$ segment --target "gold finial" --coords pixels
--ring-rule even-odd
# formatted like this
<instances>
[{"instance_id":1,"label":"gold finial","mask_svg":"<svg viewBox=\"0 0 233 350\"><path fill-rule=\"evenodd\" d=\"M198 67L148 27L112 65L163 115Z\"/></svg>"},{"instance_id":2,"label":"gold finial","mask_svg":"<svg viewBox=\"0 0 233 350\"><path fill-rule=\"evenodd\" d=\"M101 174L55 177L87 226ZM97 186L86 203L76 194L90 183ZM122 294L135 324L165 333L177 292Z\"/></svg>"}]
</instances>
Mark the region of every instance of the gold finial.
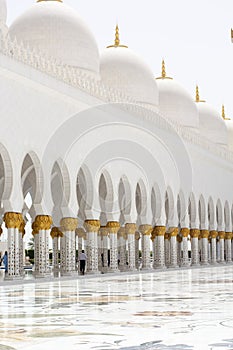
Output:
<instances>
[{"instance_id":1,"label":"gold finial","mask_svg":"<svg viewBox=\"0 0 233 350\"><path fill-rule=\"evenodd\" d=\"M225 107L226 106L222 105L222 118L225 120L231 120L231 119L226 117L225 112Z\"/></svg>"},{"instance_id":2,"label":"gold finial","mask_svg":"<svg viewBox=\"0 0 233 350\"><path fill-rule=\"evenodd\" d=\"M164 58L162 61L162 69L161 76L156 78L157 79L172 79L174 78L168 77L167 78L165 64Z\"/></svg>"},{"instance_id":3,"label":"gold finial","mask_svg":"<svg viewBox=\"0 0 233 350\"><path fill-rule=\"evenodd\" d=\"M107 46L107 48L118 47L122 47L127 48L129 47L125 45L121 45L120 43L119 32L119 27L117 23L115 30L115 38L114 45Z\"/></svg>"},{"instance_id":4,"label":"gold finial","mask_svg":"<svg viewBox=\"0 0 233 350\"><path fill-rule=\"evenodd\" d=\"M199 88L197 84L196 87L196 97L195 102L199 103L200 102L205 102L205 100L200 100L199 93Z\"/></svg>"}]
</instances>

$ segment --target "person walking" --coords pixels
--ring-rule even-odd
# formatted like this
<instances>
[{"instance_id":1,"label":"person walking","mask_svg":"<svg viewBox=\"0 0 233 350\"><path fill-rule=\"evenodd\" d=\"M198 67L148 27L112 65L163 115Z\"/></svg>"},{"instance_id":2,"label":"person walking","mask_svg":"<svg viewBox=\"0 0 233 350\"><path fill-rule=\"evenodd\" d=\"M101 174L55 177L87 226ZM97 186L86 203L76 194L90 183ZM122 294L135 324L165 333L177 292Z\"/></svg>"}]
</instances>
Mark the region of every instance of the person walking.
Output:
<instances>
[{"instance_id":1,"label":"person walking","mask_svg":"<svg viewBox=\"0 0 233 350\"><path fill-rule=\"evenodd\" d=\"M85 268L87 257L83 249L82 251L79 258L80 266L80 272L83 276L85 273Z\"/></svg>"},{"instance_id":2,"label":"person walking","mask_svg":"<svg viewBox=\"0 0 233 350\"><path fill-rule=\"evenodd\" d=\"M8 273L8 255L6 250L5 253L2 259L3 264L4 262L5 269L5 273Z\"/></svg>"}]
</instances>

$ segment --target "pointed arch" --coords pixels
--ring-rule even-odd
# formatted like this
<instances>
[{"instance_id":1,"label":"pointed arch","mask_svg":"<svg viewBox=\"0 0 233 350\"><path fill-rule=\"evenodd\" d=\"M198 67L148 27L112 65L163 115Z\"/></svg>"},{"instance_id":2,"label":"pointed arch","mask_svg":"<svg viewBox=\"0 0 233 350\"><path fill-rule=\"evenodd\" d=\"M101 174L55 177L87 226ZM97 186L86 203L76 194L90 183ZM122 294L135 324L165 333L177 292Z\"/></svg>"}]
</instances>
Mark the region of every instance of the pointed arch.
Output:
<instances>
[{"instance_id":1,"label":"pointed arch","mask_svg":"<svg viewBox=\"0 0 233 350\"><path fill-rule=\"evenodd\" d=\"M125 222L125 217L126 215L130 215L131 209L131 189L129 181L126 175L122 175L119 182L118 189L118 197L120 212L120 218L119 220L122 226Z\"/></svg>"},{"instance_id":2,"label":"pointed arch","mask_svg":"<svg viewBox=\"0 0 233 350\"><path fill-rule=\"evenodd\" d=\"M173 219L174 215L174 196L172 191L170 187L168 185L165 195L165 209L166 219L166 223L169 224L169 221Z\"/></svg>"},{"instance_id":3,"label":"pointed arch","mask_svg":"<svg viewBox=\"0 0 233 350\"><path fill-rule=\"evenodd\" d=\"M200 224L200 228L204 228L206 223L206 206L205 201L203 195L201 195L199 200L198 207L199 220Z\"/></svg>"},{"instance_id":4,"label":"pointed arch","mask_svg":"<svg viewBox=\"0 0 233 350\"><path fill-rule=\"evenodd\" d=\"M224 214L225 230L226 232L230 232L231 230L231 215L229 203L226 199L224 209Z\"/></svg>"}]
</instances>

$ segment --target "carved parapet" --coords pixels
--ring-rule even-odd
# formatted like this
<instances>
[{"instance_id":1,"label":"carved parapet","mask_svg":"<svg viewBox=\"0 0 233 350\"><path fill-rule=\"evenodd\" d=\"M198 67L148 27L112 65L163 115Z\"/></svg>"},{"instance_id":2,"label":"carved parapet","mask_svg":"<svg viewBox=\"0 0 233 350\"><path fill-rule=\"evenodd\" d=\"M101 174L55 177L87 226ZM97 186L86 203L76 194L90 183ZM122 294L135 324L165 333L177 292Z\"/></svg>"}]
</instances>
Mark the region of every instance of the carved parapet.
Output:
<instances>
[{"instance_id":1,"label":"carved parapet","mask_svg":"<svg viewBox=\"0 0 233 350\"><path fill-rule=\"evenodd\" d=\"M94 232L98 233L100 226L100 221L98 220L86 220L84 224L84 226L87 232Z\"/></svg>"},{"instance_id":2,"label":"carved parapet","mask_svg":"<svg viewBox=\"0 0 233 350\"><path fill-rule=\"evenodd\" d=\"M209 230L200 230L200 237L203 238L209 238L209 233L210 235Z\"/></svg>"},{"instance_id":3,"label":"carved parapet","mask_svg":"<svg viewBox=\"0 0 233 350\"><path fill-rule=\"evenodd\" d=\"M219 231L218 234L219 239L225 239L225 231Z\"/></svg>"},{"instance_id":4,"label":"carved parapet","mask_svg":"<svg viewBox=\"0 0 233 350\"><path fill-rule=\"evenodd\" d=\"M198 229L190 229L190 234L191 238L199 238L200 234L200 230Z\"/></svg>"},{"instance_id":5,"label":"carved parapet","mask_svg":"<svg viewBox=\"0 0 233 350\"><path fill-rule=\"evenodd\" d=\"M218 235L218 232L214 230L210 231L210 238L211 238L215 239Z\"/></svg>"},{"instance_id":6,"label":"carved parapet","mask_svg":"<svg viewBox=\"0 0 233 350\"><path fill-rule=\"evenodd\" d=\"M156 226L153 228L152 235L153 238L157 236L165 236L166 231L166 227L164 226Z\"/></svg>"},{"instance_id":7,"label":"carved parapet","mask_svg":"<svg viewBox=\"0 0 233 350\"><path fill-rule=\"evenodd\" d=\"M106 226L108 230L109 233L113 233L117 234L118 230L119 232L120 227L120 223L115 221L112 221L108 222Z\"/></svg>"},{"instance_id":8,"label":"carved parapet","mask_svg":"<svg viewBox=\"0 0 233 350\"><path fill-rule=\"evenodd\" d=\"M187 238L190 233L190 229L188 228L181 228L180 233L182 236Z\"/></svg>"},{"instance_id":9,"label":"carved parapet","mask_svg":"<svg viewBox=\"0 0 233 350\"><path fill-rule=\"evenodd\" d=\"M66 218L62 218L60 222L61 230L64 232L71 231L75 231L77 227L78 223L78 219L77 218L73 218L70 217Z\"/></svg>"},{"instance_id":10,"label":"carved parapet","mask_svg":"<svg viewBox=\"0 0 233 350\"><path fill-rule=\"evenodd\" d=\"M170 227L169 230L170 237L176 237L178 235L179 229L176 227Z\"/></svg>"},{"instance_id":11,"label":"carved parapet","mask_svg":"<svg viewBox=\"0 0 233 350\"><path fill-rule=\"evenodd\" d=\"M53 227L50 234L52 238L52 239L60 237L63 237L63 234L58 227Z\"/></svg>"},{"instance_id":12,"label":"carved parapet","mask_svg":"<svg viewBox=\"0 0 233 350\"><path fill-rule=\"evenodd\" d=\"M152 226L147 224L143 225L140 225L139 227L139 231L143 234L141 235L146 235L150 236L153 230Z\"/></svg>"},{"instance_id":13,"label":"carved parapet","mask_svg":"<svg viewBox=\"0 0 233 350\"><path fill-rule=\"evenodd\" d=\"M21 213L9 212L8 212L4 214L4 218L3 219L7 228L11 228L20 229L20 227L23 221L23 218Z\"/></svg>"},{"instance_id":14,"label":"carved parapet","mask_svg":"<svg viewBox=\"0 0 233 350\"><path fill-rule=\"evenodd\" d=\"M225 239L232 239L233 235L232 232L226 232L225 235Z\"/></svg>"},{"instance_id":15,"label":"carved parapet","mask_svg":"<svg viewBox=\"0 0 233 350\"><path fill-rule=\"evenodd\" d=\"M36 215L35 222L33 224L33 232L35 228L35 233L36 231L45 230L50 230L52 223L53 223L52 220L51 216L47 215L38 215L37 217Z\"/></svg>"}]
</instances>

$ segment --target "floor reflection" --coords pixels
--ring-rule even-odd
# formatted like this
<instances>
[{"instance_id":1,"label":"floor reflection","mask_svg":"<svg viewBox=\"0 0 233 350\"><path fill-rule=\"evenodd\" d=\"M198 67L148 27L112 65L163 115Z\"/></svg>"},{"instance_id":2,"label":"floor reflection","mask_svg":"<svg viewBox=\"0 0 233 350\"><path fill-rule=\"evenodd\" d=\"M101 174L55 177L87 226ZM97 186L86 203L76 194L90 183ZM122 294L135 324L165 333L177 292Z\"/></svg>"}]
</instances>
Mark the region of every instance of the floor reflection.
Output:
<instances>
[{"instance_id":1,"label":"floor reflection","mask_svg":"<svg viewBox=\"0 0 233 350\"><path fill-rule=\"evenodd\" d=\"M233 266L213 267L214 268L158 272L139 275L103 276L95 278L86 278L70 281L57 281L45 283L29 284L0 287L0 349L64 349L64 346L69 346L69 350L76 349L125 349L129 350L168 349L186 350L193 349L233 349L233 301L232 297L233 287L232 281L233 271Z\"/></svg>"}]
</instances>

